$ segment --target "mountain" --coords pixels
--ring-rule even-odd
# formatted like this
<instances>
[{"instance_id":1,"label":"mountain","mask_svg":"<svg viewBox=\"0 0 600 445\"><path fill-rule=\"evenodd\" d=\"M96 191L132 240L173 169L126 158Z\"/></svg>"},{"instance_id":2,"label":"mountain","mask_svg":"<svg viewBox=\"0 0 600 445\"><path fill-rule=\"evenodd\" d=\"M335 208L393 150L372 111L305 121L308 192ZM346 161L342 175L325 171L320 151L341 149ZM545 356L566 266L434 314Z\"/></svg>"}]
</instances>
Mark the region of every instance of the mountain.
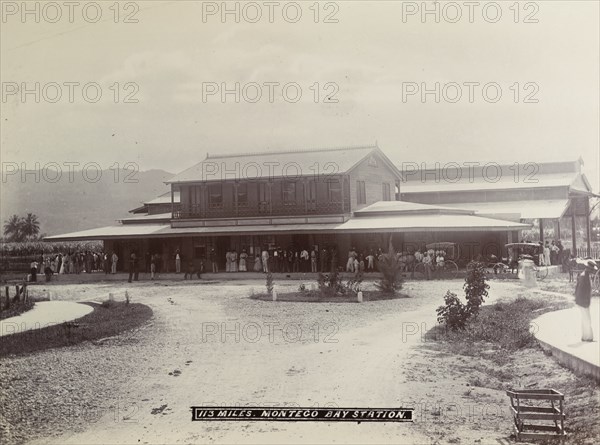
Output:
<instances>
[{"instance_id":1,"label":"mountain","mask_svg":"<svg viewBox=\"0 0 600 445\"><path fill-rule=\"evenodd\" d=\"M174 175L162 170L137 171L125 170L74 170L70 176L68 170L59 171L47 169L40 171L31 171L3 172L0 188L0 213L2 224L13 214L23 216L30 211L39 217L41 234L52 235L115 224L115 220L129 216L128 211L139 206L144 202L170 190L163 182Z\"/></svg>"}]
</instances>

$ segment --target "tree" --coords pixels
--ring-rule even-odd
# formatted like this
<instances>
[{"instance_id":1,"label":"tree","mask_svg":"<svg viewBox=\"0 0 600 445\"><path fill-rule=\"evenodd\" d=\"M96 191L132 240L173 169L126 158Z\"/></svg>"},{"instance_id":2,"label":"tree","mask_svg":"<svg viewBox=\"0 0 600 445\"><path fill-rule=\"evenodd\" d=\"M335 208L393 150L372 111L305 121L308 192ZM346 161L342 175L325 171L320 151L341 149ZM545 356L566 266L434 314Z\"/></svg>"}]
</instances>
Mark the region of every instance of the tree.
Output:
<instances>
[{"instance_id":1,"label":"tree","mask_svg":"<svg viewBox=\"0 0 600 445\"><path fill-rule=\"evenodd\" d=\"M39 233L40 229L39 222L36 215L29 212L26 217L22 221L22 231L25 237L31 239L36 238Z\"/></svg>"},{"instance_id":2,"label":"tree","mask_svg":"<svg viewBox=\"0 0 600 445\"><path fill-rule=\"evenodd\" d=\"M4 228L4 235L9 242L21 242L25 239L25 235L23 232L23 219L16 214L11 216L9 220L5 221Z\"/></svg>"}]
</instances>

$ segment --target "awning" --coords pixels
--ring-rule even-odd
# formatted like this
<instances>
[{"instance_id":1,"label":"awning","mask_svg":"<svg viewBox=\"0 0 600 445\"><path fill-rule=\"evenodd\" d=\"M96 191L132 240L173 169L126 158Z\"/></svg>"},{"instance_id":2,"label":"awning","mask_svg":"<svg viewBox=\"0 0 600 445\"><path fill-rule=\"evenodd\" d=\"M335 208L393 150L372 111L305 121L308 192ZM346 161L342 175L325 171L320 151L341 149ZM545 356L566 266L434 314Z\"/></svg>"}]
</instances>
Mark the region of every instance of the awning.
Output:
<instances>
[{"instance_id":1,"label":"awning","mask_svg":"<svg viewBox=\"0 0 600 445\"><path fill-rule=\"evenodd\" d=\"M128 238L149 237L162 230L171 228L169 224L127 224L123 225L117 225L98 228L45 237L44 241L67 241L90 240L98 240L118 238Z\"/></svg>"},{"instance_id":2,"label":"awning","mask_svg":"<svg viewBox=\"0 0 600 445\"><path fill-rule=\"evenodd\" d=\"M417 232L430 231L445 232L468 231L506 231L528 229L530 225L510 221L494 219L470 215L445 215L441 214L433 215L420 215L409 214L403 215L380 216L353 218L337 227L337 231L343 231L357 233L382 232Z\"/></svg>"},{"instance_id":3,"label":"awning","mask_svg":"<svg viewBox=\"0 0 600 445\"><path fill-rule=\"evenodd\" d=\"M172 228L169 224L127 224L111 226L77 232L45 237L44 241L64 241L87 240L120 239L146 238L189 236L235 235L239 234L250 235L254 234L295 233L307 232L314 233L333 233L340 223L322 224L287 224L265 225L239 225L207 227Z\"/></svg>"},{"instance_id":4,"label":"awning","mask_svg":"<svg viewBox=\"0 0 600 445\"><path fill-rule=\"evenodd\" d=\"M535 219L539 218L550 219L557 219L562 217L568 208L569 204L569 199L554 199L552 200L536 200L514 201L490 202L460 203L445 203L444 206L455 208L470 209L475 211L478 216L499 217L514 215L516 219Z\"/></svg>"}]
</instances>

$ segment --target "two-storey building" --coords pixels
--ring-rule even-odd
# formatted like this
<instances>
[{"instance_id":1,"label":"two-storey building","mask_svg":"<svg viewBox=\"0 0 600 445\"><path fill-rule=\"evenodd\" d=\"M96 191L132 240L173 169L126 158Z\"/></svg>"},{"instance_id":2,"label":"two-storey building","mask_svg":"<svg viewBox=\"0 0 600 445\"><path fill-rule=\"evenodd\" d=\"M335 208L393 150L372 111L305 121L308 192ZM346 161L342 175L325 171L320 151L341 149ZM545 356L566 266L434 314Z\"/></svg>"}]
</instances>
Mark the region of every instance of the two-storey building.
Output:
<instances>
[{"instance_id":1,"label":"two-storey building","mask_svg":"<svg viewBox=\"0 0 600 445\"><path fill-rule=\"evenodd\" d=\"M132 210L133 216L122 219L118 225L48 237L49 241L62 240L102 239L108 252L115 251L120 258L127 258L134 249L145 263L154 252L162 256L167 271L174 268L172 260L178 250L184 260L205 261L214 248L222 270L227 250L247 251L251 258L265 249L273 251L276 247L304 249L337 248L341 263L352 246L362 251L386 248L391 233L397 249L404 249L407 240L428 240L438 237L443 233L470 234L472 239L482 239L490 233L505 240L508 232L529 228L527 224L479 216L472 210L453 209L440 206L395 202L401 195L403 177L400 171L377 145L370 146L226 155L208 155L204 160L176 175L168 181L171 191Z\"/></svg>"}]
</instances>

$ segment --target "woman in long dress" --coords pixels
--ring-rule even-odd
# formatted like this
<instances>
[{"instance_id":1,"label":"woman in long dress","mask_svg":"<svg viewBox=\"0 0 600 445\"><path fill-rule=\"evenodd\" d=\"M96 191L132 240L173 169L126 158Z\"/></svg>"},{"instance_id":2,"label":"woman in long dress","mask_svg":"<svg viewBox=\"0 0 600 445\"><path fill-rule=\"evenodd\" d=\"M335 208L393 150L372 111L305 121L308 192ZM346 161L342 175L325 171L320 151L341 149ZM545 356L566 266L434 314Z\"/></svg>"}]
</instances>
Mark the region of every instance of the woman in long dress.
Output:
<instances>
[{"instance_id":1,"label":"woman in long dress","mask_svg":"<svg viewBox=\"0 0 600 445\"><path fill-rule=\"evenodd\" d=\"M254 267L254 271L257 272L261 272L262 270L262 264L261 259L259 255L255 255Z\"/></svg>"},{"instance_id":2,"label":"woman in long dress","mask_svg":"<svg viewBox=\"0 0 600 445\"><path fill-rule=\"evenodd\" d=\"M237 272L238 270L238 255L236 250L234 249L231 253L231 272Z\"/></svg>"},{"instance_id":3,"label":"woman in long dress","mask_svg":"<svg viewBox=\"0 0 600 445\"><path fill-rule=\"evenodd\" d=\"M239 271L242 272L246 272L247 270L246 259L247 261L248 255L245 249L244 249L240 255L239 266Z\"/></svg>"},{"instance_id":4,"label":"woman in long dress","mask_svg":"<svg viewBox=\"0 0 600 445\"><path fill-rule=\"evenodd\" d=\"M226 253L225 257L226 261L226 272L231 272L231 252L228 250Z\"/></svg>"}]
</instances>

